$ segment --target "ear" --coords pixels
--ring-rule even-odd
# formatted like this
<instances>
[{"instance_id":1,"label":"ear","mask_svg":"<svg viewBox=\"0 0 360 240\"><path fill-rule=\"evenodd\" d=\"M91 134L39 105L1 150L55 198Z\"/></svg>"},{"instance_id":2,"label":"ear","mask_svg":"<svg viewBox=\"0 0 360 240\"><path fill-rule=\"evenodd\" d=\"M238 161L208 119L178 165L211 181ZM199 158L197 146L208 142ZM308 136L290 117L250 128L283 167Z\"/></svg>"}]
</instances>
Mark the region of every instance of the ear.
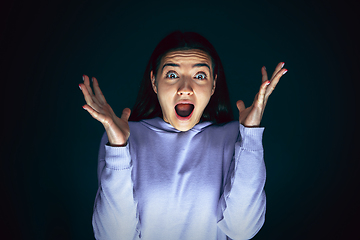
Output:
<instances>
[{"instance_id":1,"label":"ear","mask_svg":"<svg viewBox=\"0 0 360 240\"><path fill-rule=\"evenodd\" d=\"M218 75L215 75L213 83L213 86L211 96L214 94L216 86L217 76Z\"/></svg>"},{"instance_id":2,"label":"ear","mask_svg":"<svg viewBox=\"0 0 360 240\"><path fill-rule=\"evenodd\" d=\"M153 71L151 70L150 74L150 78L152 86L153 89L156 94L157 94L157 89L156 85L155 76L153 75Z\"/></svg>"}]
</instances>

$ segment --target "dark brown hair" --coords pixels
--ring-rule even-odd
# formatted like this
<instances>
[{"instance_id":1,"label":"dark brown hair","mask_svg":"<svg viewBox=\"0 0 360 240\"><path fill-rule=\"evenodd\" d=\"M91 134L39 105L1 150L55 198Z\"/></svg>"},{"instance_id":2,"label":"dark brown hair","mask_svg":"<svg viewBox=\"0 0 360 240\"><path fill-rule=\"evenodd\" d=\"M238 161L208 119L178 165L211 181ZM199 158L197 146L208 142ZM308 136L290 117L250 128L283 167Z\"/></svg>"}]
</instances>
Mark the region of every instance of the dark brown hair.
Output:
<instances>
[{"instance_id":1,"label":"dark brown hair","mask_svg":"<svg viewBox=\"0 0 360 240\"><path fill-rule=\"evenodd\" d=\"M139 121L143 119L148 119L156 117L163 117L161 108L157 96L152 87L150 77L150 72L153 70L154 75L156 76L162 57L169 52L177 50L198 49L207 53L211 58L212 62L213 76L217 75L216 88L214 93L211 97L210 100L203 113L200 121L211 121L215 123L224 123L232 121L233 117L227 85L223 67L220 59L213 45L205 38L199 34L194 32L186 32L176 31L171 33L163 39L159 43L154 50L147 65L136 101L129 119L129 121Z\"/></svg>"}]
</instances>

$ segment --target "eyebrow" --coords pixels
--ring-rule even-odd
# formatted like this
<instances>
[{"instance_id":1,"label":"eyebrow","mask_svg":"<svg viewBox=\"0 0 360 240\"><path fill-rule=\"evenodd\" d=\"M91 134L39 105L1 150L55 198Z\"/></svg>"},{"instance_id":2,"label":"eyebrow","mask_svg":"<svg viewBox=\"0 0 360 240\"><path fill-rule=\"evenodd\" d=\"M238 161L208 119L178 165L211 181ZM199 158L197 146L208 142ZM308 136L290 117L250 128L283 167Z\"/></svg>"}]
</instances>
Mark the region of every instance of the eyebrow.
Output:
<instances>
[{"instance_id":1,"label":"eyebrow","mask_svg":"<svg viewBox=\"0 0 360 240\"><path fill-rule=\"evenodd\" d=\"M205 63L198 63L196 64L195 64L191 67L195 68L193 67L200 67L204 66L208 68L211 73L211 71L209 65ZM163 69L167 66L180 67L180 66L179 64L171 63L167 63L163 65L162 70L163 72Z\"/></svg>"}]
</instances>

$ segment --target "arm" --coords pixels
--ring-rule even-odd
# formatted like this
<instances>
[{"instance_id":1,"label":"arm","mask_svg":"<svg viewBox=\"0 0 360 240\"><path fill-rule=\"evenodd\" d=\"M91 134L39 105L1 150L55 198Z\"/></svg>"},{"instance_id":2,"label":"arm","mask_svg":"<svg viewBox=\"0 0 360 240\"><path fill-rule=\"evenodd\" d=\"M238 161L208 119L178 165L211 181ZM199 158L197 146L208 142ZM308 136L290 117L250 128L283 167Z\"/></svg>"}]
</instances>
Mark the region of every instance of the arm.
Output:
<instances>
[{"instance_id":1,"label":"arm","mask_svg":"<svg viewBox=\"0 0 360 240\"><path fill-rule=\"evenodd\" d=\"M131 176L132 168L129 148L127 142L130 135L130 130L128 122L131 110L127 108L124 109L120 119L118 118L106 100L100 89L98 82L96 78L92 78L94 93L91 89L89 76L83 75L84 83L79 85L87 104L82 107L89 112L92 117L102 123L106 131L102 139L99 153L98 176L98 180L99 187L95 199L93 216L92 220L94 233L96 239L122 239L129 240L137 238L136 229L138 221L137 214L137 205L134 200L133 193L133 184ZM104 145L107 141L109 144Z\"/></svg>"},{"instance_id":2,"label":"arm","mask_svg":"<svg viewBox=\"0 0 360 240\"><path fill-rule=\"evenodd\" d=\"M235 144L235 154L229 170L228 178L225 184L224 192L220 200L218 210L218 226L227 236L233 239L250 239L258 232L264 223L265 219L266 199L264 189L266 174L263 157L262 136L264 128L247 128L240 124L240 134L242 139Z\"/></svg>"},{"instance_id":3,"label":"arm","mask_svg":"<svg viewBox=\"0 0 360 240\"><path fill-rule=\"evenodd\" d=\"M242 139L235 144L235 155L230 167L223 195L220 200L218 210L218 225L223 232L232 239L250 239L260 230L265 220L265 215L266 201L264 189L266 173L263 157L262 135L264 128L259 127L261 122L267 101L280 79L288 70L283 68L285 62L280 62L277 66L270 80L269 81L265 66L261 68L262 76L262 83L259 91L256 95L253 104L246 109L243 101L239 100L237 104L239 111L240 135Z\"/></svg>"},{"instance_id":4,"label":"arm","mask_svg":"<svg viewBox=\"0 0 360 240\"><path fill-rule=\"evenodd\" d=\"M112 147L105 143L107 139L103 137L99 153L99 165L98 169L99 179L99 188L95 199L93 216L92 221L94 233L96 239L137 239L138 234L136 228L138 223L137 210L137 205L133 196L133 184L131 176L132 165L129 150L129 145L122 147Z\"/></svg>"}]
</instances>

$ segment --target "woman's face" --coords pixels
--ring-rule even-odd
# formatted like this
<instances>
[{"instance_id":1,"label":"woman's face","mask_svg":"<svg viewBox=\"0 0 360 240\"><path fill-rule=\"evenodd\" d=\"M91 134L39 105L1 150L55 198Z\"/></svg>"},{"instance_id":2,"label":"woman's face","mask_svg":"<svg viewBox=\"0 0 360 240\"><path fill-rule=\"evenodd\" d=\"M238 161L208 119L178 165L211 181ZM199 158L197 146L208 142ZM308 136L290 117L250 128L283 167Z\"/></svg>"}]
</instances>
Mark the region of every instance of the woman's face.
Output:
<instances>
[{"instance_id":1,"label":"woman's face","mask_svg":"<svg viewBox=\"0 0 360 240\"><path fill-rule=\"evenodd\" d=\"M213 72L211 58L205 51L195 49L185 50L173 51L166 54L162 59L156 76L153 75L153 71L151 71L150 76L153 88L158 98L162 111L164 121L171 124L175 128L181 131L186 131L192 128L199 122L203 112L215 90L216 76L211 75Z\"/></svg>"}]
</instances>

